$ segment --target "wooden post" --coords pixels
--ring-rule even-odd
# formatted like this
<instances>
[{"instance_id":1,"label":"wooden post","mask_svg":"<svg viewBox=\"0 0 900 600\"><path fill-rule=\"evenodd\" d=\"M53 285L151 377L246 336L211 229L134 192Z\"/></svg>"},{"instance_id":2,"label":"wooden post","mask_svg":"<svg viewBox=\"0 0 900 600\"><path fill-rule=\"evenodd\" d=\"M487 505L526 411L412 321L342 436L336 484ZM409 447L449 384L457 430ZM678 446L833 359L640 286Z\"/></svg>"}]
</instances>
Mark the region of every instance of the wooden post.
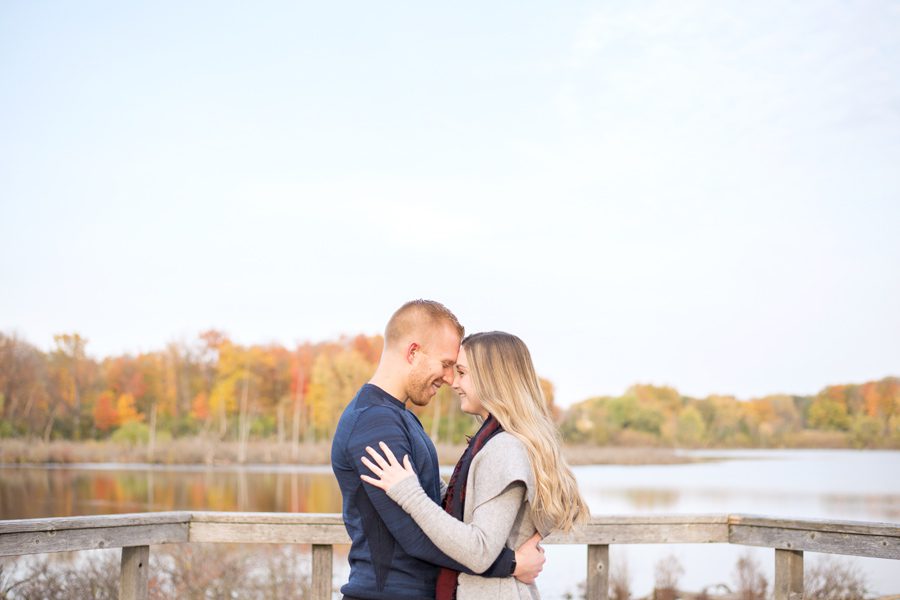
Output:
<instances>
[{"instance_id":1,"label":"wooden post","mask_svg":"<svg viewBox=\"0 0 900 600\"><path fill-rule=\"evenodd\" d=\"M587 567L586 596L587 600L607 600L609 585L609 545L598 545L588 544Z\"/></svg>"},{"instance_id":2,"label":"wooden post","mask_svg":"<svg viewBox=\"0 0 900 600\"><path fill-rule=\"evenodd\" d=\"M332 595L332 564L333 560L332 545L312 544L312 600L330 600Z\"/></svg>"},{"instance_id":3,"label":"wooden post","mask_svg":"<svg viewBox=\"0 0 900 600\"><path fill-rule=\"evenodd\" d=\"M121 570L119 592L120 600L148 600L149 546L122 547Z\"/></svg>"},{"instance_id":4,"label":"wooden post","mask_svg":"<svg viewBox=\"0 0 900 600\"><path fill-rule=\"evenodd\" d=\"M803 580L804 576L803 561L803 551L775 549L775 573L774 594L775 600L803 600Z\"/></svg>"}]
</instances>

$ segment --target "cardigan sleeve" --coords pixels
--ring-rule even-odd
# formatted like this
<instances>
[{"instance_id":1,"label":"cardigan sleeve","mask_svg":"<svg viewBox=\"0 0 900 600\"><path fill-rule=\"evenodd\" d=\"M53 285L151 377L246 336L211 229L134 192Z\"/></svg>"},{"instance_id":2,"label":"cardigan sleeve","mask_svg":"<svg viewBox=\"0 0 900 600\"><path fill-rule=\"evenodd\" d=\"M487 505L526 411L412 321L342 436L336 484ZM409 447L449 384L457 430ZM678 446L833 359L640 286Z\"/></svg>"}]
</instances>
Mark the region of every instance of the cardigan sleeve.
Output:
<instances>
[{"instance_id":1,"label":"cardigan sleeve","mask_svg":"<svg viewBox=\"0 0 900 600\"><path fill-rule=\"evenodd\" d=\"M461 571L468 569L467 565L453 559L439 548L413 519L380 489L367 483L360 483L377 516L406 554L435 565ZM365 419L358 421L349 439L346 451L348 463L355 469L365 469L359 459L366 455L365 446L377 448L379 441L384 441L398 457L411 454L411 445L397 411L373 407L367 410ZM514 557L513 550L500 547L483 570L472 572L487 577L507 577ZM423 495L431 504L440 509L419 486Z\"/></svg>"},{"instance_id":2,"label":"cardigan sleeve","mask_svg":"<svg viewBox=\"0 0 900 600\"><path fill-rule=\"evenodd\" d=\"M390 487L386 494L407 512L432 542L449 557L477 573L484 572L493 562L499 552L504 548L521 505L525 499L526 487L522 481L512 481L502 492L490 499L482 502L474 511L471 523L465 523L450 515L430 499L421 487L416 477L411 476Z\"/></svg>"}]
</instances>

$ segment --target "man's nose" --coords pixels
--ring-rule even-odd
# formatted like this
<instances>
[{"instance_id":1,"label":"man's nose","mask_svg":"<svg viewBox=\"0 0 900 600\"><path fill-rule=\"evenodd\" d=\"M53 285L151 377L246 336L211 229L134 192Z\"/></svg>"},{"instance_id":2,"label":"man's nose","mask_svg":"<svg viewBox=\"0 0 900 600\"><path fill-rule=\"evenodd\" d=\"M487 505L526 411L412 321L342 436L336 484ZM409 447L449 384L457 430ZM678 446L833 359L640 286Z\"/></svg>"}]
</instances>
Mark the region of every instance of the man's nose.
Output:
<instances>
[{"instance_id":1,"label":"man's nose","mask_svg":"<svg viewBox=\"0 0 900 600\"><path fill-rule=\"evenodd\" d=\"M454 379L454 374L452 368L450 369L445 369L443 374L442 381L446 383L447 385L452 386Z\"/></svg>"}]
</instances>

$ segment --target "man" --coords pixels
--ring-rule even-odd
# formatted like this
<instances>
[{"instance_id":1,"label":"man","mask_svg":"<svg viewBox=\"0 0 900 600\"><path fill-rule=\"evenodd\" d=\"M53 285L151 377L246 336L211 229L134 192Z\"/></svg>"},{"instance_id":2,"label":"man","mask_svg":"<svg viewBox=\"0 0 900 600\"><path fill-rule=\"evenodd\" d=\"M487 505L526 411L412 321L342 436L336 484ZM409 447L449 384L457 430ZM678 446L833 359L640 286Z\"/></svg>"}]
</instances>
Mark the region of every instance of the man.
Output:
<instances>
[{"instance_id":1,"label":"man","mask_svg":"<svg viewBox=\"0 0 900 600\"><path fill-rule=\"evenodd\" d=\"M386 328L384 349L375 374L360 390L344 411L337 426L332 447L332 466L343 496L343 518L352 542L349 559L351 569L349 582L341 588L345 600L434 600L437 574L441 566L471 574L468 569L443 554L424 534L411 518L381 490L361 481L360 476L366 446L376 447L379 441L384 441L397 456L409 455L424 491L438 504L447 488L439 475L436 450L417 417L407 409L408 402L425 407L443 384L452 384L457 354L464 330L454 315L439 302L416 300L405 304L393 314ZM534 582L545 560L536 535L514 553L505 547L492 566L482 575L489 577L515 576L526 583Z\"/></svg>"}]
</instances>

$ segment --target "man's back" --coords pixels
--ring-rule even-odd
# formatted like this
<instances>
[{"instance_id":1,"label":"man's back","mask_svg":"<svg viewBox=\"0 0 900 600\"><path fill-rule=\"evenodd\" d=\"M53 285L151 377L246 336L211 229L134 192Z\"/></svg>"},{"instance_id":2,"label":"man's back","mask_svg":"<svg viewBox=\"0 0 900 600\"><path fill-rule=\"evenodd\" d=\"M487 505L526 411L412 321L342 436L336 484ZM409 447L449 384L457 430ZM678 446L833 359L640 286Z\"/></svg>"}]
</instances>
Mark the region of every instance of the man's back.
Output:
<instances>
[{"instance_id":1,"label":"man's back","mask_svg":"<svg viewBox=\"0 0 900 600\"><path fill-rule=\"evenodd\" d=\"M349 558L351 569L350 580L340 591L349 596L371 599L433 599L438 567L422 558L443 564L451 561L438 551L403 510L377 488L363 484L360 478L361 459L367 446L377 447L378 441L383 441L401 456L408 454L424 490L437 503L440 499L440 481L436 451L417 418L405 408L404 404L376 386L365 384L344 411L336 429L332 447L332 466L343 496L343 518L352 542Z\"/></svg>"}]
</instances>

